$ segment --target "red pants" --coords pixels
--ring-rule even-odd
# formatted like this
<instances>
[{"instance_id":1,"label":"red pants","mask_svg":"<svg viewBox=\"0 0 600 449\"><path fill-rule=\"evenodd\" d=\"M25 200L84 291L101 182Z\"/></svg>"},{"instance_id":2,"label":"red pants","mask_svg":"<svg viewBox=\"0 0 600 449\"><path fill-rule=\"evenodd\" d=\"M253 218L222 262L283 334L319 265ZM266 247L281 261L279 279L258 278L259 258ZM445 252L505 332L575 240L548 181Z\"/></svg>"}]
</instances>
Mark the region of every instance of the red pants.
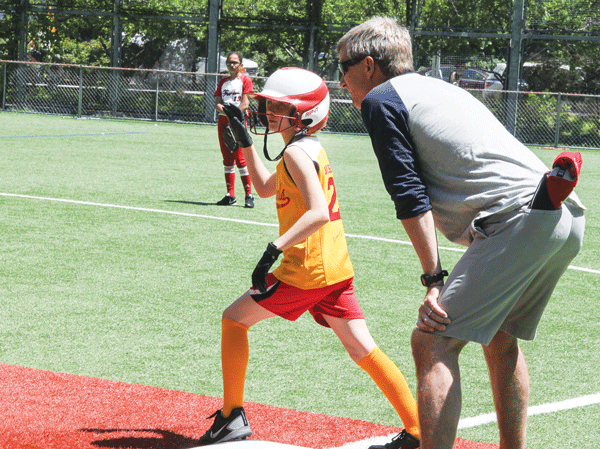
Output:
<instances>
[{"instance_id":1,"label":"red pants","mask_svg":"<svg viewBox=\"0 0 600 449\"><path fill-rule=\"evenodd\" d=\"M223 158L223 166L232 166L237 165L238 169L246 166L246 162L241 148L238 147L237 151L230 152L224 142L223 136L223 132L226 126L228 126L229 122L227 117L223 115L219 115L218 122L218 137L221 151Z\"/></svg>"}]
</instances>

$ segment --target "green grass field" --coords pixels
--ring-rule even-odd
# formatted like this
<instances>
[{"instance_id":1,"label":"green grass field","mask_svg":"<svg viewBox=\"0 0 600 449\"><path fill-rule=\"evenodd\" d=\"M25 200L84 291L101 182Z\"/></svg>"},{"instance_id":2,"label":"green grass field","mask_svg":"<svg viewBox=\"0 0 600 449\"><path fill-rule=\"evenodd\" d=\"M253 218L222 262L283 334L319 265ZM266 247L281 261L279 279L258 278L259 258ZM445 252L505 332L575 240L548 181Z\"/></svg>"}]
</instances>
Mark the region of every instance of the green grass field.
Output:
<instances>
[{"instance_id":1,"label":"green grass field","mask_svg":"<svg viewBox=\"0 0 600 449\"><path fill-rule=\"evenodd\" d=\"M215 127L145 122L78 119L0 112L0 317L0 363L143 384L219 397L222 393L220 366L220 318L222 310L249 287L250 275L267 242L277 235L274 199L257 199L255 209L214 206L226 191ZM381 348L400 366L414 390L416 383L409 339L424 292L419 283L420 265L398 220L385 190L367 137L325 134L321 138L332 164L350 251L356 273L355 285L371 331ZM245 392L248 401L399 426L398 417L365 373L352 362L331 331L319 326L306 314L294 324L277 318L257 325L250 332L250 361ZM572 266L589 270L570 269L563 277L533 342L522 343L531 375L531 407L600 393L598 382L600 335L599 283L600 279L600 151L583 151L583 169L577 192L588 209L585 244ZM528 448L535 449L599 448L600 404L596 404L532 416L529 421ZM472 343L462 352L463 418L474 417L494 411L482 349ZM497 426L493 423L459 430L459 437L498 444ZM449 270L461 255L457 246L440 239L442 263ZM536 153L549 165L559 151L535 149ZM269 137L271 153L281 146L279 136ZM242 194L239 176L236 181L238 195Z\"/></svg>"}]
</instances>

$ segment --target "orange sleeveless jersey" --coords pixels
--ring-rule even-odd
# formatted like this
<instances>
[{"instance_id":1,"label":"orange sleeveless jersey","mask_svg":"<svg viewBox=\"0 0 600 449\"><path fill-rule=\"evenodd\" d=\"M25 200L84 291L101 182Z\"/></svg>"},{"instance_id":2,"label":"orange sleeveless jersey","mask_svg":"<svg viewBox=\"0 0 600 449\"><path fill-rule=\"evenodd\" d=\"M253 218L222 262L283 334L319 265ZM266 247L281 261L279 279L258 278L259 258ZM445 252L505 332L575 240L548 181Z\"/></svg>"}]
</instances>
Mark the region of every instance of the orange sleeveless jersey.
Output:
<instances>
[{"instance_id":1,"label":"orange sleeveless jersey","mask_svg":"<svg viewBox=\"0 0 600 449\"><path fill-rule=\"evenodd\" d=\"M343 225L340 215L333 175L327 156L318 139L309 135L292 144L303 149L318 166L318 176L329 206L330 221L305 240L284 251L282 262L273 273L281 281L302 289L312 289L334 284L353 277L354 273L347 248ZM282 158L276 168L276 183L277 195L276 199L280 236L284 233L307 211L300 191L296 186L287 171Z\"/></svg>"}]
</instances>

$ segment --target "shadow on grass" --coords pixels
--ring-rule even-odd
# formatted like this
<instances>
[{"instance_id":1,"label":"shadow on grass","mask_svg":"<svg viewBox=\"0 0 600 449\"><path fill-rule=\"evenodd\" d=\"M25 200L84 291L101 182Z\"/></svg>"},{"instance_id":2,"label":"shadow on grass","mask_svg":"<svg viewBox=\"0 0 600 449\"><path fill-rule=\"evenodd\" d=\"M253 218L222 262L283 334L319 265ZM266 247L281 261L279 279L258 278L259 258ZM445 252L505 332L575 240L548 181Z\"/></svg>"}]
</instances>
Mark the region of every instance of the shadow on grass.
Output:
<instances>
[{"instance_id":1,"label":"shadow on grass","mask_svg":"<svg viewBox=\"0 0 600 449\"><path fill-rule=\"evenodd\" d=\"M192 205L205 206L217 206L216 202L211 203L203 202L188 201L182 200L165 200L165 202L172 203L188 204Z\"/></svg>"}]
</instances>

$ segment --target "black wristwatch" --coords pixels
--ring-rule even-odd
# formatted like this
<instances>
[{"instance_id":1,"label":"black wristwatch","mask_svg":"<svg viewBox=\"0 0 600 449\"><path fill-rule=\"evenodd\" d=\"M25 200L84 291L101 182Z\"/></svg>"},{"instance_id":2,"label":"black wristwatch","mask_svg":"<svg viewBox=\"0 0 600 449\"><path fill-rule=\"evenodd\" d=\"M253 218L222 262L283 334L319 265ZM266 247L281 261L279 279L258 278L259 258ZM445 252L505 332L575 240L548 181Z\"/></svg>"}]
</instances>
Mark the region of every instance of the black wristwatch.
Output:
<instances>
[{"instance_id":1,"label":"black wristwatch","mask_svg":"<svg viewBox=\"0 0 600 449\"><path fill-rule=\"evenodd\" d=\"M442 271L436 274L432 275L422 274L420 278L423 286L428 287L440 281L443 281L444 277L448 276L448 272L446 270L442 270Z\"/></svg>"}]
</instances>

